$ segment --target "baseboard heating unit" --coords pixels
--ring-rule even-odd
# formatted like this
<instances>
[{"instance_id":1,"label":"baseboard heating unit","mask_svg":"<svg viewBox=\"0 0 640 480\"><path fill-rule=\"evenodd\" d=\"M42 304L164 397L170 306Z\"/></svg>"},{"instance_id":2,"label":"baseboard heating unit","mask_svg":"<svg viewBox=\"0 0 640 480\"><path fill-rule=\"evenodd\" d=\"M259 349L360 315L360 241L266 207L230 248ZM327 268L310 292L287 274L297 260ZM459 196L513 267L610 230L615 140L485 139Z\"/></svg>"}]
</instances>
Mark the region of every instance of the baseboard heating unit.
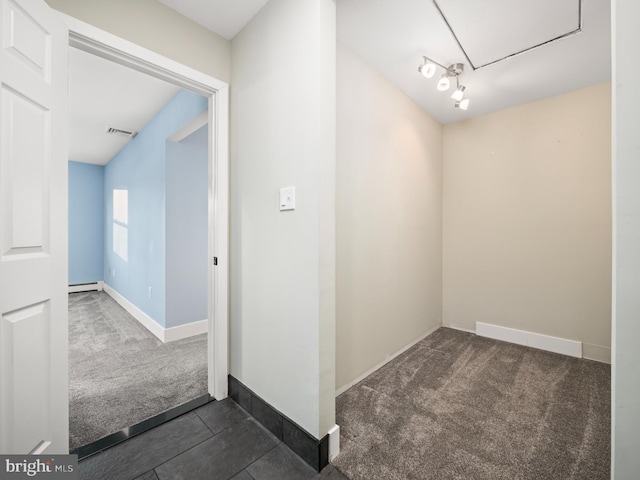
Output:
<instances>
[{"instance_id":1,"label":"baseboard heating unit","mask_svg":"<svg viewBox=\"0 0 640 480\"><path fill-rule=\"evenodd\" d=\"M103 291L104 281L99 281L97 282L79 284L69 285L68 293L76 293L90 291Z\"/></svg>"}]
</instances>

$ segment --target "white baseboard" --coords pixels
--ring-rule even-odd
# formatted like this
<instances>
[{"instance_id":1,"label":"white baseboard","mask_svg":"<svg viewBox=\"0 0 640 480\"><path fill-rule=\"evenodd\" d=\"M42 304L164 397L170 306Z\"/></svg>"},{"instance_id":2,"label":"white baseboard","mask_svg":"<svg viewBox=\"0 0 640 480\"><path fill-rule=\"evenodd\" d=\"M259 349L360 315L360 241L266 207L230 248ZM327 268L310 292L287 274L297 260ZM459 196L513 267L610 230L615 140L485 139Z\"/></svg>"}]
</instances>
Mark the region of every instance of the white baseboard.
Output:
<instances>
[{"instance_id":1,"label":"white baseboard","mask_svg":"<svg viewBox=\"0 0 640 480\"><path fill-rule=\"evenodd\" d=\"M465 332L467 333L476 334L476 331L472 329L469 329L461 327L450 325L443 325L443 327L452 329Z\"/></svg>"},{"instance_id":2,"label":"white baseboard","mask_svg":"<svg viewBox=\"0 0 640 480\"><path fill-rule=\"evenodd\" d=\"M430 330L426 333L407 345L402 348L396 352L390 355L383 361L365 372L352 381L340 387L336 391L336 397L340 395L353 386L358 383L371 374L385 365L398 356L406 351L441 327L441 325L437 325L437 326Z\"/></svg>"},{"instance_id":3,"label":"white baseboard","mask_svg":"<svg viewBox=\"0 0 640 480\"><path fill-rule=\"evenodd\" d=\"M107 284L104 284L104 291L110 296L140 323L163 343L167 343L203 333L208 333L208 321L207 319L183 325L167 328L162 327L152 318Z\"/></svg>"},{"instance_id":4,"label":"white baseboard","mask_svg":"<svg viewBox=\"0 0 640 480\"><path fill-rule=\"evenodd\" d=\"M208 332L208 319L202 320L183 325L167 328L164 332L165 343L183 339Z\"/></svg>"},{"instance_id":5,"label":"white baseboard","mask_svg":"<svg viewBox=\"0 0 640 480\"><path fill-rule=\"evenodd\" d=\"M540 349L575 357L582 358L582 342L555 337L491 324L476 322L476 334L482 336L508 342Z\"/></svg>"},{"instance_id":6,"label":"white baseboard","mask_svg":"<svg viewBox=\"0 0 640 480\"><path fill-rule=\"evenodd\" d=\"M338 425L334 425L328 432L329 437L328 442L328 449L329 463L336 457L337 457L340 452L340 428Z\"/></svg>"},{"instance_id":7,"label":"white baseboard","mask_svg":"<svg viewBox=\"0 0 640 480\"><path fill-rule=\"evenodd\" d=\"M148 315L111 287L107 284L104 284L104 291L111 297L140 323L155 336L164 343L165 341L165 329Z\"/></svg>"},{"instance_id":8,"label":"white baseboard","mask_svg":"<svg viewBox=\"0 0 640 480\"><path fill-rule=\"evenodd\" d=\"M583 343L583 358L604 363L611 364L611 348L603 346L585 343Z\"/></svg>"},{"instance_id":9,"label":"white baseboard","mask_svg":"<svg viewBox=\"0 0 640 480\"><path fill-rule=\"evenodd\" d=\"M68 293L76 293L90 291L103 291L104 281L99 281L96 282L84 284L68 285Z\"/></svg>"}]
</instances>

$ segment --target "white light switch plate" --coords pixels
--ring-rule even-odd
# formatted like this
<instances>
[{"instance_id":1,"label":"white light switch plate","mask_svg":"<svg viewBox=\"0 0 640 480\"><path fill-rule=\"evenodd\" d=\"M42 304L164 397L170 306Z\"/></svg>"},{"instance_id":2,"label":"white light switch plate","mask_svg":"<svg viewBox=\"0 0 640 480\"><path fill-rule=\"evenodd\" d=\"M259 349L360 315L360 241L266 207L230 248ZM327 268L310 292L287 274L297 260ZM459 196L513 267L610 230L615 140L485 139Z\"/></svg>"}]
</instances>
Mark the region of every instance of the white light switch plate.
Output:
<instances>
[{"instance_id":1,"label":"white light switch plate","mask_svg":"<svg viewBox=\"0 0 640 480\"><path fill-rule=\"evenodd\" d=\"M280 190L280 211L292 210L296 209L295 208L295 187L286 187L281 189Z\"/></svg>"}]
</instances>

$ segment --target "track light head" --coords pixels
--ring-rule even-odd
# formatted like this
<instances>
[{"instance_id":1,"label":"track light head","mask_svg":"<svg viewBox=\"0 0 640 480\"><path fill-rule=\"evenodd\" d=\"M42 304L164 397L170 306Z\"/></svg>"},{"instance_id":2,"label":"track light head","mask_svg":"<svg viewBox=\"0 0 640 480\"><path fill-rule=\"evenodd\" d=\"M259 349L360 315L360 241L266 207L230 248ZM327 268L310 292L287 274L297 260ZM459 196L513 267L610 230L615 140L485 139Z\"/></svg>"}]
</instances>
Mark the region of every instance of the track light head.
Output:
<instances>
[{"instance_id":1,"label":"track light head","mask_svg":"<svg viewBox=\"0 0 640 480\"><path fill-rule=\"evenodd\" d=\"M468 110L469 106L469 99L467 98L464 99L456 103L455 106L457 108L464 111Z\"/></svg>"},{"instance_id":2,"label":"track light head","mask_svg":"<svg viewBox=\"0 0 640 480\"><path fill-rule=\"evenodd\" d=\"M424 77L429 78L433 77L436 71L436 66L435 64L430 62L425 58L425 63L418 68L419 71Z\"/></svg>"},{"instance_id":3,"label":"track light head","mask_svg":"<svg viewBox=\"0 0 640 480\"><path fill-rule=\"evenodd\" d=\"M464 85L459 85L453 93L452 92L451 98L455 100L456 102L460 102L463 98L464 96L464 92L466 88Z\"/></svg>"},{"instance_id":4,"label":"track light head","mask_svg":"<svg viewBox=\"0 0 640 480\"><path fill-rule=\"evenodd\" d=\"M450 81L447 75L447 73L443 73L441 77L439 81L438 80L437 89L439 91L445 91L449 89L450 87Z\"/></svg>"}]
</instances>

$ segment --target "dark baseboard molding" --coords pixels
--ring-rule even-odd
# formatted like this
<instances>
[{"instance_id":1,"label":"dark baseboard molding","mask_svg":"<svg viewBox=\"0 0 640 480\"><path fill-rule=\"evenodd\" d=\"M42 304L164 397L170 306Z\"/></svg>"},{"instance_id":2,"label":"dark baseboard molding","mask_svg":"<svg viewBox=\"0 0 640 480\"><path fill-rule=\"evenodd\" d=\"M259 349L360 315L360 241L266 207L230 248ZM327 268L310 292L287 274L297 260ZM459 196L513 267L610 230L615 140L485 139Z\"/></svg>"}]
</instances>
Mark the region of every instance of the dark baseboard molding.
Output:
<instances>
[{"instance_id":1,"label":"dark baseboard molding","mask_svg":"<svg viewBox=\"0 0 640 480\"><path fill-rule=\"evenodd\" d=\"M228 379L228 386L229 396L255 418L259 422L306 462L319 472L329 463L328 454L328 444L329 436L325 435L320 441L270 405L235 378L229 374Z\"/></svg>"},{"instance_id":2,"label":"dark baseboard molding","mask_svg":"<svg viewBox=\"0 0 640 480\"><path fill-rule=\"evenodd\" d=\"M126 428L83 446L74 449L69 453L78 455L78 460L81 460L147 431L215 400L208 394L202 396L138 423L130 427Z\"/></svg>"}]
</instances>

